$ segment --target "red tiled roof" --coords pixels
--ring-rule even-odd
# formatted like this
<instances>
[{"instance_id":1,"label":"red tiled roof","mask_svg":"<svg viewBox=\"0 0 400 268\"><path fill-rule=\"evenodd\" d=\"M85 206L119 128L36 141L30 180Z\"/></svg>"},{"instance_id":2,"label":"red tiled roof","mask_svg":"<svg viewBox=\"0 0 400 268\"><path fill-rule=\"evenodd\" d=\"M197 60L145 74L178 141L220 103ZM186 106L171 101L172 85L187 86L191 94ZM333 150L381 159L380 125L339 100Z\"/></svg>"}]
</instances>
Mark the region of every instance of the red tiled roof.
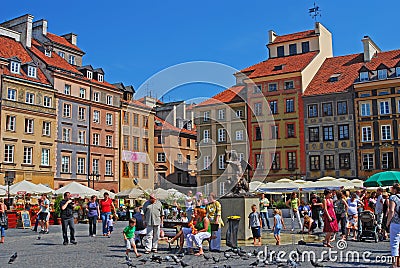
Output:
<instances>
[{"instance_id":1,"label":"red tiled roof","mask_svg":"<svg viewBox=\"0 0 400 268\"><path fill-rule=\"evenodd\" d=\"M28 63L33 61L33 60L25 49L22 44L18 42L11 38L3 36L0 36L0 57L8 59L13 57L17 57L21 61L21 65ZM15 74L10 72L9 68L4 68L4 74L15 77L20 78L31 81L38 82L45 84L50 84L50 83L45 76L39 67L37 67L37 78L28 77L23 68L20 68L20 74Z\"/></svg>"},{"instance_id":2,"label":"red tiled roof","mask_svg":"<svg viewBox=\"0 0 400 268\"><path fill-rule=\"evenodd\" d=\"M364 66L370 70L376 70L379 65L383 64L389 67L394 67L400 60L400 50L392 50L394 51L380 52L370 61L365 63L363 53L335 57L326 59L308 86L304 93L304 96L318 95L335 93L339 93L348 90L359 76L359 70ZM332 75L338 75L338 81L334 82L329 81Z\"/></svg>"},{"instance_id":3,"label":"red tiled roof","mask_svg":"<svg viewBox=\"0 0 400 268\"><path fill-rule=\"evenodd\" d=\"M130 104L142 107L143 108L151 110L152 108L149 106L148 106L137 100L120 100L124 103L130 105Z\"/></svg>"},{"instance_id":4,"label":"red tiled roof","mask_svg":"<svg viewBox=\"0 0 400 268\"><path fill-rule=\"evenodd\" d=\"M261 77L265 76L282 74L302 71L314 58L318 53L318 51L315 51L302 54L298 54L290 56L283 57L271 58L267 60L249 67L241 70L242 73L253 72L248 75L249 78ZM279 65L283 65L282 69L276 69L276 66L281 66Z\"/></svg>"},{"instance_id":5,"label":"red tiled roof","mask_svg":"<svg viewBox=\"0 0 400 268\"><path fill-rule=\"evenodd\" d=\"M313 36L315 36L315 30L308 30L306 31L295 33L279 36L278 35L272 43L274 44L284 42L293 41L306 38Z\"/></svg>"},{"instance_id":6,"label":"red tiled roof","mask_svg":"<svg viewBox=\"0 0 400 268\"><path fill-rule=\"evenodd\" d=\"M64 46L69 47L82 52L82 50L76 46L67 41L64 37L59 36L48 32L46 36L47 38L53 42L60 44Z\"/></svg>"},{"instance_id":7,"label":"red tiled roof","mask_svg":"<svg viewBox=\"0 0 400 268\"><path fill-rule=\"evenodd\" d=\"M170 130L183 133L192 135L196 135L196 131L185 129L183 128L181 129L172 125L166 121L156 116L155 115L155 119L153 120L161 122L162 125L160 126L156 124L155 123L154 130Z\"/></svg>"},{"instance_id":8,"label":"red tiled roof","mask_svg":"<svg viewBox=\"0 0 400 268\"><path fill-rule=\"evenodd\" d=\"M234 100L237 96L244 88L244 86L234 86L221 92L213 97L202 102L195 106L203 106L217 104L224 103L228 103Z\"/></svg>"}]
</instances>

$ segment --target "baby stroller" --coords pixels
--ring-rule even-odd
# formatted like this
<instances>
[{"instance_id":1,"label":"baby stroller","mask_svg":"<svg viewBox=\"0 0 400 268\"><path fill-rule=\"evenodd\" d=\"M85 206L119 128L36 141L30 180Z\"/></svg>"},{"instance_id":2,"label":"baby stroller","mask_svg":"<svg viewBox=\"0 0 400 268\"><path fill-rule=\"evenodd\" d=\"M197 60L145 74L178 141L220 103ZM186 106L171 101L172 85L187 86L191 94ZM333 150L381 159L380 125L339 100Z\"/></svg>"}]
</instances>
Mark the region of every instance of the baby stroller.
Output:
<instances>
[{"instance_id":1,"label":"baby stroller","mask_svg":"<svg viewBox=\"0 0 400 268\"><path fill-rule=\"evenodd\" d=\"M371 211L361 211L359 215L361 224L362 226L361 230L358 235L357 240L360 241L364 241L366 237L367 238L373 238L376 244L379 240L378 228L375 216Z\"/></svg>"}]
</instances>

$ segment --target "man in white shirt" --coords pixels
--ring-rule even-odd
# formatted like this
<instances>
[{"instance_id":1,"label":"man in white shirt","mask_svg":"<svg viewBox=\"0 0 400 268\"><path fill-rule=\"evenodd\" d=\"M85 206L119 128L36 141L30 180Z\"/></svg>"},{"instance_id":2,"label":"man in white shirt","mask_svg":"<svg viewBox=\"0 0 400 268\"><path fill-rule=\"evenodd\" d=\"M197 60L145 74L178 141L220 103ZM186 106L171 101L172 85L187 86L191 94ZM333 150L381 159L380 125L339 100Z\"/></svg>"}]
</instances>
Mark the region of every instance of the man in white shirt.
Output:
<instances>
[{"instance_id":1,"label":"man in white shirt","mask_svg":"<svg viewBox=\"0 0 400 268\"><path fill-rule=\"evenodd\" d=\"M39 232L47 234L49 233L48 228L49 224L50 206L50 202L47 198L47 196L46 194L42 194L42 198L41 196L42 201L39 212L38 211L39 222L40 220L41 231Z\"/></svg>"},{"instance_id":2,"label":"man in white shirt","mask_svg":"<svg viewBox=\"0 0 400 268\"><path fill-rule=\"evenodd\" d=\"M377 190L377 199L375 205L375 216L377 221L378 229L379 230L381 230L383 217L383 198L382 194L383 190L380 186Z\"/></svg>"}]
</instances>

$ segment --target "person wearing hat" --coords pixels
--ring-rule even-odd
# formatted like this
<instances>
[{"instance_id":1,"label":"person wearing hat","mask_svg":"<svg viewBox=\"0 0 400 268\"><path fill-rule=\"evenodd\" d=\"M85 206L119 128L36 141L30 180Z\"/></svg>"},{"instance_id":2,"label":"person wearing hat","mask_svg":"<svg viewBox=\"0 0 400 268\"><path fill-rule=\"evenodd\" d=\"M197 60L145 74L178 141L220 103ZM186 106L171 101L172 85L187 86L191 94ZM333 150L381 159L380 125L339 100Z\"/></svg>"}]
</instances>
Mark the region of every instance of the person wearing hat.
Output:
<instances>
[{"instance_id":1,"label":"person wearing hat","mask_svg":"<svg viewBox=\"0 0 400 268\"><path fill-rule=\"evenodd\" d=\"M157 254L158 241L160 234L160 228L163 223L164 214L162 205L160 201L156 198L155 194L151 194L148 200L143 204L144 222L146 227L145 248L145 254L148 254L152 251Z\"/></svg>"}]
</instances>

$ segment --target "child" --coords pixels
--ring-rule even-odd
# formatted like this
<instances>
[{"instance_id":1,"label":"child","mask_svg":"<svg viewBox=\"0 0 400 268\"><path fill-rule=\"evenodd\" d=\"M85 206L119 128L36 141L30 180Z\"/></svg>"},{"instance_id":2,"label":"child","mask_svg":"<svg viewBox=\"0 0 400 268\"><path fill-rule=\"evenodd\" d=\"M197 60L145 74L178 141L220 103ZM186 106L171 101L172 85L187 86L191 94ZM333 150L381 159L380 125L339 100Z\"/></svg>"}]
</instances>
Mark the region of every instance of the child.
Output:
<instances>
[{"instance_id":1,"label":"child","mask_svg":"<svg viewBox=\"0 0 400 268\"><path fill-rule=\"evenodd\" d=\"M186 212L182 212L181 215L181 219L180 217L181 222L186 223L190 222L189 221L187 215L187 213Z\"/></svg>"},{"instance_id":2,"label":"child","mask_svg":"<svg viewBox=\"0 0 400 268\"><path fill-rule=\"evenodd\" d=\"M262 221L260 213L257 212L257 207L254 203L251 208L252 210L248 217L249 219L249 228L251 228L253 237L253 243L255 247L256 245L256 241L258 238L258 245L262 246L261 245L261 233Z\"/></svg>"},{"instance_id":3,"label":"child","mask_svg":"<svg viewBox=\"0 0 400 268\"><path fill-rule=\"evenodd\" d=\"M279 209L274 209L274 213L273 211L274 217L274 225L273 227L274 237L276 240L276 245L280 245L280 232L282 228L286 229L286 227L283 220L281 212Z\"/></svg>"},{"instance_id":4,"label":"child","mask_svg":"<svg viewBox=\"0 0 400 268\"><path fill-rule=\"evenodd\" d=\"M113 230L113 215L111 214L110 213L109 218L106 223L107 228L108 232L107 234L109 239L111 236L111 234Z\"/></svg>"},{"instance_id":5,"label":"child","mask_svg":"<svg viewBox=\"0 0 400 268\"><path fill-rule=\"evenodd\" d=\"M135 238L136 223L136 219L135 218L131 218L130 220L129 218L129 224L128 226L124 228L123 232L124 240L126 244L126 257L125 255L126 261L130 261L131 260L129 256L130 249L133 248L133 250L136 255L136 257L140 257L142 255L138 253L137 250L134 238Z\"/></svg>"}]
</instances>

